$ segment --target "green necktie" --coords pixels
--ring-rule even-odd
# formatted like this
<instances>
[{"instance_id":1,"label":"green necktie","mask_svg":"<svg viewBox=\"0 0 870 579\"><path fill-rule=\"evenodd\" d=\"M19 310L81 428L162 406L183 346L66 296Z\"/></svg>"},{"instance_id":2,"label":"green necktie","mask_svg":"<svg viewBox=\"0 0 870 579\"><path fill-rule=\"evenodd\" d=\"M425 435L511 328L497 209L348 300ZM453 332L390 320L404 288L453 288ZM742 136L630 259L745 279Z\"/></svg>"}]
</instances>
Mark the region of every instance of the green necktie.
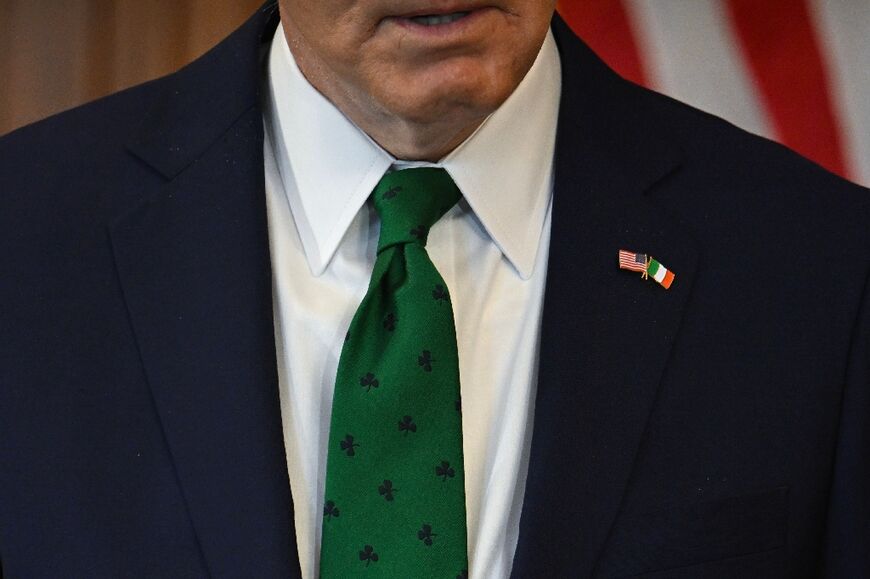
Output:
<instances>
[{"instance_id":1,"label":"green necktie","mask_svg":"<svg viewBox=\"0 0 870 579\"><path fill-rule=\"evenodd\" d=\"M320 567L320 579L361 577L454 579L467 576L467 540L457 344L451 303L447 288L425 250L429 229L462 195L444 169L418 168L389 173L379 182L371 197L382 222L377 254L369 287L353 319L340 358L335 386L329 441Z\"/></svg>"}]
</instances>

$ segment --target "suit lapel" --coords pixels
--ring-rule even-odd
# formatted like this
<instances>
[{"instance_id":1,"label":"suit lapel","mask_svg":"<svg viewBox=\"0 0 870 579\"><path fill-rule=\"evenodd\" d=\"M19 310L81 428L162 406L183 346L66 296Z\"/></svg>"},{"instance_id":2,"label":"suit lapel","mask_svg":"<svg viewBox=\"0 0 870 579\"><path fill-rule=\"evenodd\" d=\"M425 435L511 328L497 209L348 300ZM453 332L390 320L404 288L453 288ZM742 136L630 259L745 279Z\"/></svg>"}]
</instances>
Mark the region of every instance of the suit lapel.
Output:
<instances>
[{"instance_id":1,"label":"suit lapel","mask_svg":"<svg viewBox=\"0 0 870 579\"><path fill-rule=\"evenodd\" d=\"M680 155L671 143L656 136L662 132L646 123L630 94L638 89L619 80L557 20L554 25L564 66L562 99L557 150L552 233L542 328L539 378L529 472L513 576L589 577L617 514L689 293L698 256L691 239L651 200L651 189L679 169ZM617 253L620 248L651 254L677 274L670 291L617 267Z\"/></svg>"},{"instance_id":2,"label":"suit lapel","mask_svg":"<svg viewBox=\"0 0 870 579\"><path fill-rule=\"evenodd\" d=\"M130 145L131 152L166 177L164 184L147 192L142 202L120 215L110 227L115 260L146 375L207 567L212 576L300 577L291 498L283 444L272 319L272 290L264 190L262 116L258 106L261 39L267 39L278 17L268 6L214 51L172 78L162 101L148 114L143 130Z\"/></svg>"}]
</instances>

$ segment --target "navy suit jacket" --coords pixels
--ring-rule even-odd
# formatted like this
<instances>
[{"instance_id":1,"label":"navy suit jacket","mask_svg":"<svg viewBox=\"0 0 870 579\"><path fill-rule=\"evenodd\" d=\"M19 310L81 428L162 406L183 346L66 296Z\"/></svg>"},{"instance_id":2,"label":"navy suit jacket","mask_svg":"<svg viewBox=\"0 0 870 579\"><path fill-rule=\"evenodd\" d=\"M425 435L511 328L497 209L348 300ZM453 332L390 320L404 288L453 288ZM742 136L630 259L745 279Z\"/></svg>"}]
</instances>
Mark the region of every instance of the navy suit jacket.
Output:
<instances>
[{"instance_id":1,"label":"navy suit jacket","mask_svg":"<svg viewBox=\"0 0 870 579\"><path fill-rule=\"evenodd\" d=\"M728 123L621 80L557 19L553 23L565 75L556 154L553 222L529 474L513 577L866 578L870 564L870 195L775 144L746 134ZM182 71L16 131L0 141L0 558L5 579L149 577L296 578L300 576L278 398L263 164L262 55L279 16L268 5L228 39ZM616 266L620 248L650 253L677 274L670 291Z\"/></svg>"}]
</instances>

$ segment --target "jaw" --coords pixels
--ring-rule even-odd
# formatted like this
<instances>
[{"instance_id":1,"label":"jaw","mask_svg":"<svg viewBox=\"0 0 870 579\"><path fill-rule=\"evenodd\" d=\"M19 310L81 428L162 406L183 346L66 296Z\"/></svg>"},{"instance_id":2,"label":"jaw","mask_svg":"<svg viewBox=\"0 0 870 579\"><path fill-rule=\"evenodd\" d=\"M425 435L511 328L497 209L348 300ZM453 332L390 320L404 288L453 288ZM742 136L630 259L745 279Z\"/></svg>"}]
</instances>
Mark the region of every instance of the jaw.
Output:
<instances>
[{"instance_id":1,"label":"jaw","mask_svg":"<svg viewBox=\"0 0 870 579\"><path fill-rule=\"evenodd\" d=\"M504 10L488 7L473 10L461 19L449 15L445 24L426 25L412 20L428 18L408 2L401 5L407 11L404 16L375 17L358 14L352 7L336 21L331 39L307 38L288 21L285 26L288 42L299 67L310 83L367 134L398 159L439 161L467 137L507 99L531 67L544 38L549 22L529 37L529 23L518 16ZM456 0L423 2L428 14L433 6L447 13L459 6ZM521 39L527 46L520 50L508 39Z\"/></svg>"}]
</instances>

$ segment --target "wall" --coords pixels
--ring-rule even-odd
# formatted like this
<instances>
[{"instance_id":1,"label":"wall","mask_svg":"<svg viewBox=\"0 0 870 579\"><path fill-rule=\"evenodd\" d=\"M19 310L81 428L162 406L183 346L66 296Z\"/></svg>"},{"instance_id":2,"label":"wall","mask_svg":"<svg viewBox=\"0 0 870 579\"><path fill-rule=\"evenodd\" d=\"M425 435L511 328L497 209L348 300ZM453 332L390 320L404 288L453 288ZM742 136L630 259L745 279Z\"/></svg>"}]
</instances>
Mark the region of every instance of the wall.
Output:
<instances>
[{"instance_id":1,"label":"wall","mask_svg":"<svg viewBox=\"0 0 870 579\"><path fill-rule=\"evenodd\" d=\"M194 59L244 21L263 2L255 0L0 0L0 134L65 109L167 73Z\"/></svg>"}]
</instances>

